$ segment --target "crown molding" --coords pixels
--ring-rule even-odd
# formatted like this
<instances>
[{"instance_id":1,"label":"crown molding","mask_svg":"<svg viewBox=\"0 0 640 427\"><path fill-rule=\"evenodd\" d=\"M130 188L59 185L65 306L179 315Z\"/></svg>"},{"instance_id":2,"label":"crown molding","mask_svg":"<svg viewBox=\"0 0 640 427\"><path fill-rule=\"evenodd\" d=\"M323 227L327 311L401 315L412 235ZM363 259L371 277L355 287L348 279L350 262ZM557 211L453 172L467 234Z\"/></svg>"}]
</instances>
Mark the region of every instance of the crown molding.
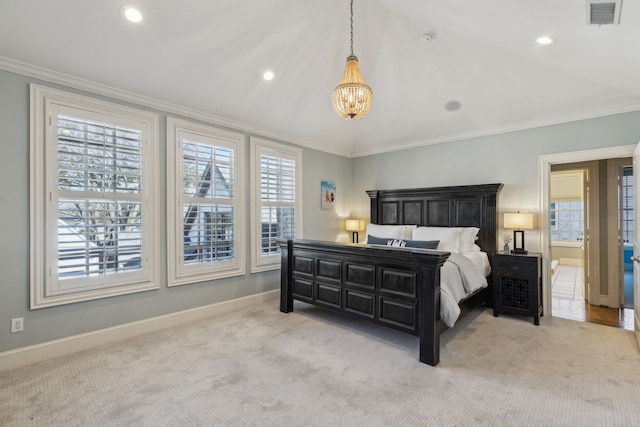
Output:
<instances>
[{"instance_id":1,"label":"crown molding","mask_svg":"<svg viewBox=\"0 0 640 427\"><path fill-rule=\"evenodd\" d=\"M327 149L325 145L302 139L294 138L246 123L237 121L135 93L122 90L4 57L0 57L0 69L28 77L133 104L197 120L216 126L250 135L274 140L348 158L353 158L398 151L432 145L502 134L567 123L638 111L640 111L640 103L634 103L607 107L593 111L559 117L525 121L511 124L442 136L411 141L402 142L378 149L348 152Z\"/></svg>"},{"instance_id":2,"label":"crown molding","mask_svg":"<svg viewBox=\"0 0 640 427\"><path fill-rule=\"evenodd\" d=\"M0 70L2 70L51 83L129 103L140 106L159 110L163 112L197 120L216 126L243 133L249 136L256 136L303 147L344 157L351 157L351 153L328 150L321 144L301 139L297 139L246 123L233 120L212 114L182 106L169 102L90 81L69 75L0 56Z\"/></svg>"},{"instance_id":3,"label":"crown molding","mask_svg":"<svg viewBox=\"0 0 640 427\"><path fill-rule=\"evenodd\" d=\"M360 157L426 146L475 138L483 137L527 130L543 127L563 124L573 122L621 114L640 111L640 103L633 103L607 107L594 111L560 117L526 121L506 125L437 137L401 143L377 150L354 152L350 153L352 158Z\"/></svg>"}]
</instances>

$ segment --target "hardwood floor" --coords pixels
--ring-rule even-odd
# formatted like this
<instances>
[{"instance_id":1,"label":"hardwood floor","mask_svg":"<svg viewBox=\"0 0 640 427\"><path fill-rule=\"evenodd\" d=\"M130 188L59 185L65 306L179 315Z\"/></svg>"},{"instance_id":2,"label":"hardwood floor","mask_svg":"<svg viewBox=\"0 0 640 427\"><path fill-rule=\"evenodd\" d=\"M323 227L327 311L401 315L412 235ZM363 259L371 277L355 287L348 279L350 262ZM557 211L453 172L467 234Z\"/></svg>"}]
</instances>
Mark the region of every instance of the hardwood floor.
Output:
<instances>
[{"instance_id":1,"label":"hardwood floor","mask_svg":"<svg viewBox=\"0 0 640 427\"><path fill-rule=\"evenodd\" d=\"M553 316L584 322L594 323L626 329L629 330L634 330L633 319L633 309L623 308L619 309L592 305L588 304L584 298L584 283L582 277L582 269L577 267L558 265L555 273L552 278L552 308Z\"/></svg>"}]
</instances>

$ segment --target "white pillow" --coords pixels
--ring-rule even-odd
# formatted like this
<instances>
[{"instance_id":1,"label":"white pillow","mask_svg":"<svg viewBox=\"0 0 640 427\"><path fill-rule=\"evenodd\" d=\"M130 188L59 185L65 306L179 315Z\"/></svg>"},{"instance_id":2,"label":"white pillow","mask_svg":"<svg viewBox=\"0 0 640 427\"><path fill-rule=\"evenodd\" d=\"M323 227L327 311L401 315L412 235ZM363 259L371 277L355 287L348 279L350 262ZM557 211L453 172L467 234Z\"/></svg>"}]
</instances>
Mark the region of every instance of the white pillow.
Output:
<instances>
[{"instance_id":1,"label":"white pillow","mask_svg":"<svg viewBox=\"0 0 640 427\"><path fill-rule=\"evenodd\" d=\"M413 232L412 240L441 240L437 250L462 253L476 252L481 250L479 246L475 244L479 230L477 227L419 227Z\"/></svg>"},{"instance_id":2,"label":"white pillow","mask_svg":"<svg viewBox=\"0 0 640 427\"><path fill-rule=\"evenodd\" d=\"M417 225L404 225L405 229L405 238L408 240L410 240L412 236L413 232L417 227Z\"/></svg>"},{"instance_id":3,"label":"white pillow","mask_svg":"<svg viewBox=\"0 0 640 427\"><path fill-rule=\"evenodd\" d=\"M458 245L458 249L460 253L474 252L481 250L475 243L477 239L477 235L480 229L476 227L455 227L461 231L460 232Z\"/></svg>"},{"instance_id":4,"label":"white pillow","mask_svg":"<svg viewBox=\"0 0 640 427\"><path fill-rule=\"evenodd\" d=\"M411 240L412 235L412 231L417 227L414 225L381 225L369 223L366 228L366 235L369 236L370 235L381 238L394 239Z\"/></svg>"},{"instance_id":5,"label":"white pillow","mask_svg":"<svg viewBox=\"0 0 640 427\"><path fill-rule=\"evenodd\" d=\"M438 245L437 250L451 252L459 252L459 244L460 228L454 227L418 227L413 230L412 240L439 240L440 242Z\"/></svg>"},{"instance_id":6,"label":"white pillow","mask_svg":"<svg viewBox=\"0 0 640 427\"><path fill-rule=\"evenodd\" d=\"M464 253L470 253L481 252L482 250L482 248L476 244L474 244L472 250Z\"/></svg>"}]
</instances>

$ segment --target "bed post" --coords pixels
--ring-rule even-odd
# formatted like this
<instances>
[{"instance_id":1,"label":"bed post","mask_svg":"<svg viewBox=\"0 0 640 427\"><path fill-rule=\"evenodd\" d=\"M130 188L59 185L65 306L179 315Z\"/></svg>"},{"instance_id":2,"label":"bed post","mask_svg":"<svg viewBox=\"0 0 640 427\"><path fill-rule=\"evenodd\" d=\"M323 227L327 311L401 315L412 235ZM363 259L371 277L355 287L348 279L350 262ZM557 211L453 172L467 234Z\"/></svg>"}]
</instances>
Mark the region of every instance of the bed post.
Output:
<instances>
[{"instance_id":1,"label":"bed post","mask_svg":"<svg viewBox=\"0 0 640 427\"><path fill-rule=\"evenodd\" d=\"M279 239L278 243L281 249L281 282L280 305L280 311L286 313L293 311L292 277L292 269L293 261L292 252L293 241L291 240L284 241Z\"/></svg>"},{"instance_id":2,"label":"bed post","mask_svg":"<svg viewBox=\"0 0 640 427\"><path fill-rule=\"evenodd\" d=\"M376 190L368 190L367 193L370 198L370 222L374 224L378 224L378 191Z\"/></svg>"},{"instance_id":3,"label":"bed post","mask_svg":"<svg viewBox=\"0 0 640 427\"><path fill-rule=\"evenodd\" d=\"M418 285L419 323L419 336L420 340L419 349L419 358L420 362L433 366L439 364L440 354L440 334L438 328L438 323L440 319L440 269L448 257L449 253L443 253L434 266L433 260L427 263L422 261L419 254L414 254L414 258L418 261Z\"/></svg>"}]
</instances>

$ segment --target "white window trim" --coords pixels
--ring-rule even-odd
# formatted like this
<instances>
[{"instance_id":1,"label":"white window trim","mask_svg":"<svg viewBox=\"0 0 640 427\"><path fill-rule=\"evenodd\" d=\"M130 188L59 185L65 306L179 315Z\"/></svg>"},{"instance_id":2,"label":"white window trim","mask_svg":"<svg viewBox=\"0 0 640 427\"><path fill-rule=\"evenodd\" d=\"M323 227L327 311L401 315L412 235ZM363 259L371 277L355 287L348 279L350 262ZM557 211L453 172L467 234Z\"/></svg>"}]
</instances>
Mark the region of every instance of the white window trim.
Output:
<instances>
[{"instance_id":1,"label":"white window trim","mask_svg":"<svg viewBox=\"0 0 640 427\"><path fill-rule=\"evenodd\" d=\"M242 134L223 130L168 116L167 121L167 230L168 248L167 252L168 286L176 286L246 274L246 237L245 233L246 215L245 167L245 138ZM180 134L184 132L201 135L206 139L212 138L223 141L234 148L234 174L234 198L228 202L233 205L234 213L234 259L230 261L219 262L188 266L184 266L183 213L183 199L182 176L183 154Z\"/></svg>"},{"instance_id":2,"label":"white window trim","mask_svg":"<svg viewBox=\"0 0 640 427\"><path fill-rule=\"evenodd\" d=\"M560 220L559 217L560 209L551 209L551 204L580 202L583 203L582 209L570 208L567 210L572 211L582 210L584 216L584 214L586 207L581 199L555 199L550 202L550 207L549 211L551 216L555 210L556 218L552 221L550 218L550 229L552 232L559 229ZM555 246L576 247L582 247L582 240L552 240ZM566 242L570 244L564 245L556 244L559 242ZM582 219L583 225L582 229L584 233L584 219ZM554 220L556 224L551 224ZM572 222L570 221L563 221L566 222Z\"/></svg>"},{"instance_id":3,"label":"white window trim","mask_svg":"<svg viewBox=\"0 0 640 427\"><path fill-rule=\"evenodd\" d=\"M250 181L251 203L251 273L280 269L281 254L266 257L261 255L261 217L260 213L261 199L261 192L260 155L264 153L281 157L294 158L296 163L296 200L295 204L296 216L296 225L295 234L297 239L302 239L303 221L302 202L303 198L302 189L302 150L298 148L265 140L260 138L250 137Z\"/></svg>"},{"instance_id":4,"label":"white window trim","mask_svg":"<svg viewBox=\"0 0 640 427\"><path fill-rule=\"evenodd\" d=\"M145 111L37 85L31 83L30 90L31 101L30 106L30 308L35 309L158 289L156 261L158 257L157 230L158 195L157 191L158 173L157 169L158 159L157 147L159 118L157 114ZM135 120L143 126L143 208L144 216L142 249L142 269L135 279L124 281L115 279L103 287L87 289L80 288L62 293L52 292L51 285L55 264L55 245L46 243L50 241L57 242L56 234L57 215L46 214L55 210L51 207L56 200L52 200L57 186L57 177L46 175L56 173L57 168L51 168L47 163L47 148L53 144L51 111L56 105L85 110L102 115L110 115L126 121Z\"/></svg>"}]
</instances>

